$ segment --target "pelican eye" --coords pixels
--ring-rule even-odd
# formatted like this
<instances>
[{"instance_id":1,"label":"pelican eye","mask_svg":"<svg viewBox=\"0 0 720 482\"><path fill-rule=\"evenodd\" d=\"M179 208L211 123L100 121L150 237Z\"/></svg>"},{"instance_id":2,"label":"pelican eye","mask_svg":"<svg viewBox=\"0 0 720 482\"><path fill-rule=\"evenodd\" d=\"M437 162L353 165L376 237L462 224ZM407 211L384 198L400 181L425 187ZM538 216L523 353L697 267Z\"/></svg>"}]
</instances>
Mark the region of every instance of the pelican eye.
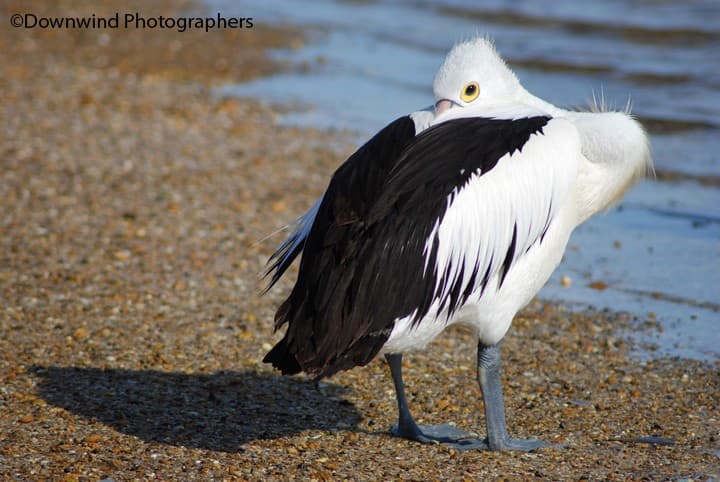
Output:
<instances>
[{"instance_id":1,"label":"pelican eye","mask_svg":"<svg viewBox=\"0 0 720 482\"><path fill-rule=\"evenodd\" d=\"M465 85L463 88L460 96L463 101L468 103L474 101L478 97L480 89L478 83L473 81Z\"/></svg>"}]
</instances>

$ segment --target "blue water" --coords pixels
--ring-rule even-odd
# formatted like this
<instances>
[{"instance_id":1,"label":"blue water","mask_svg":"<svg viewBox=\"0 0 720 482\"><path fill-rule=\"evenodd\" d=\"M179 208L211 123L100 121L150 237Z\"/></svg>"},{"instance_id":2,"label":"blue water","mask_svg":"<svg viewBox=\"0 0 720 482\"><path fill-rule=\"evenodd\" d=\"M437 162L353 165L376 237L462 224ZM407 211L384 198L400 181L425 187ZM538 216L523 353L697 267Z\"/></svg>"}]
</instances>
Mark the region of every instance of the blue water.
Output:
<instances>
[{"instance_id":1,"label":"blue water","mask_svg":"<svg viewBox=\"0 0 720 482\"><path fill-rule=\"evenodd\" d=\"M562 264L539 296L544 299L559 300L575 308L591 307L631 312L637 319L658 322L663 332L635 336L639 341L657 344L656 350L638 352L640 357L677 356L713 361L720 360L720 1L694 0L683 2L612 0L607 2L467 0L358 1L338 0L248 0L239 4L228 0L206 0L211 9L230 15L253 16L256 23L301 25L310 39L302 49L276 51L272 54L296 67L277 75L219 89L220 93L254 97L271 104L302 106L283 115L281 123L353 130L359 143L396 117L432 104L432 79L447 50L458 40L477 34L489 34L528 90L555 104L568 107L586 105L593 92L602 92L611 105L623 107L631 95L634 113L649 125L656 168L660 174L674 172L680 181L644 181L610 212L594 218L576 230ZM587 286L596 280L608 284L603 291ZM571 287L561 287L561 276L570 276Z\"/></svg>"}]
</instances>

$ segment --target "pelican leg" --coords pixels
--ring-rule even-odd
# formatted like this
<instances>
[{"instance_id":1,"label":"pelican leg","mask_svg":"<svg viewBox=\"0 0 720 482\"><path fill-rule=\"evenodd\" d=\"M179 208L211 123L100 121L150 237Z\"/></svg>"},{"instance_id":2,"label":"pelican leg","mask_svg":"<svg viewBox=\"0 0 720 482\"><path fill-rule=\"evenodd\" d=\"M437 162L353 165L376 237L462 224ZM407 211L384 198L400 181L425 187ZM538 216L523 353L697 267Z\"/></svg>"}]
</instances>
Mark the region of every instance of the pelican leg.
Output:
<instances>
[{"instance_id":1,"label":"pelican leg","mask_svg":"<svg viewBox=\"0 0 720 482\"><path fill-rule=\"evenodd\" d=\"M513 439L509 437L506 427L502 389L499 377L501 354L499 345L485 345L480 342L478 346L477 358L478 368L478 379L484 402L487 431L487 449L492 450L507 450L530 451L547 446L554 445L535 439Z\"/></svg>"},{"instance_id":2,"label":"pelican leg","mask_svg":"<svg viewBox=\"0 0 720 482\"><path fill-rule=\"evenodd\" d=\"M435 426L417 425L410 412L405 395L402 377L402 354L386 354L396 392L399 414L398 424L393 427L391 432L394 436L408 439L424 443L441 443L461 450L487 448L487 443L473 435L448 424L444 424Z\"/></svg>"}]
</instances>

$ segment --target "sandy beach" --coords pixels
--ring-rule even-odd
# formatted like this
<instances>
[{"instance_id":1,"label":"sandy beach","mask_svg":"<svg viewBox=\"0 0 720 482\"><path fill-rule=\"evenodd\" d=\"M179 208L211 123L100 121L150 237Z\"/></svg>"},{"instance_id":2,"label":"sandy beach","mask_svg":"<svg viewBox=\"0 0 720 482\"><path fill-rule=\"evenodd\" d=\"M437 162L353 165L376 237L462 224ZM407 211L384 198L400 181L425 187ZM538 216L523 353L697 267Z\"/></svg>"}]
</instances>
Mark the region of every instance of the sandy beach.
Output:
<instances>
[{"instance_id":1,"label":"sandy beach","mask_svg":"<svg viewBox=\"0 0 720 482\"><path fill-rule=\"evenodd\" d=\"M383 359L326 380L317 388L304 377L282 377L260 360L280 334L272 331L274 311L292 285L294 272L262 297L264 263L284 235L264 238L302 213L320 195L334 169L356 146L319 130L278 127L275 112L255 100L218 97L211 87L266 74L283 67L265 56L266 48L302 46L302 32L257 24L251 29L176 32L167 30L13 30L6 21L0 29L0 200L0 480L527 480L720 480L720 367L687 360L667 359L641 363L632 360L631 347L618 336L618 329L656 329L623 313L574 313L537 302L519 315L504 342L504 386L510 433L538 438L564 445L532 453L463 452L399 440L388 435L396 414L393 386ZM406 380L413 411L421 423L451 422L483 432L482 403L474 374L474 342L467 332L454 328L423 353L406 357ZM2 3L2 18L23 10L45 15L104 15L121 8L76 0ZM148 15L200 11L196 5L168 0L146 2L135 0L121 7Z\"/></svg>"}]
</instances>

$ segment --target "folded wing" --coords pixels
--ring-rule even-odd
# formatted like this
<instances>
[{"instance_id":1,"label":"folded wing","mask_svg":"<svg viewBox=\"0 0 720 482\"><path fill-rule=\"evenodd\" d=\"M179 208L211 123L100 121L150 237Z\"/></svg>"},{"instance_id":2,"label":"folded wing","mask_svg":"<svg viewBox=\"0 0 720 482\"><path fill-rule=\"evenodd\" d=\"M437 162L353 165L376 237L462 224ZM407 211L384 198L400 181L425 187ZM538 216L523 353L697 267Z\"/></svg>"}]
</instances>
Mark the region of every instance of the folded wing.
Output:
<instances>
[{"instance_id":1,"label":"folded wing","mask_svg":"<svg viewBox=\"0 0 720 482\"><path fill-rule=\"evenodd\" d=\"M537 116L515 120L476 118L455 119L433 126L416 137L405 120L400 119L382 131L336 172L320 204L312 226L305 241L298 279L292 292L276 314L276 326L289 325L284 339L264 358L287 373L305 371L318 377L370 362L388 338L397 319L412 316L416 323L428 315L449 317L477 290L497 289L513 263L542 238L568 194L575 176L579 146L573 126L562 120ZM498 287L487 286L492 279L498 279Z\"/></svg>"}]
</instances>

